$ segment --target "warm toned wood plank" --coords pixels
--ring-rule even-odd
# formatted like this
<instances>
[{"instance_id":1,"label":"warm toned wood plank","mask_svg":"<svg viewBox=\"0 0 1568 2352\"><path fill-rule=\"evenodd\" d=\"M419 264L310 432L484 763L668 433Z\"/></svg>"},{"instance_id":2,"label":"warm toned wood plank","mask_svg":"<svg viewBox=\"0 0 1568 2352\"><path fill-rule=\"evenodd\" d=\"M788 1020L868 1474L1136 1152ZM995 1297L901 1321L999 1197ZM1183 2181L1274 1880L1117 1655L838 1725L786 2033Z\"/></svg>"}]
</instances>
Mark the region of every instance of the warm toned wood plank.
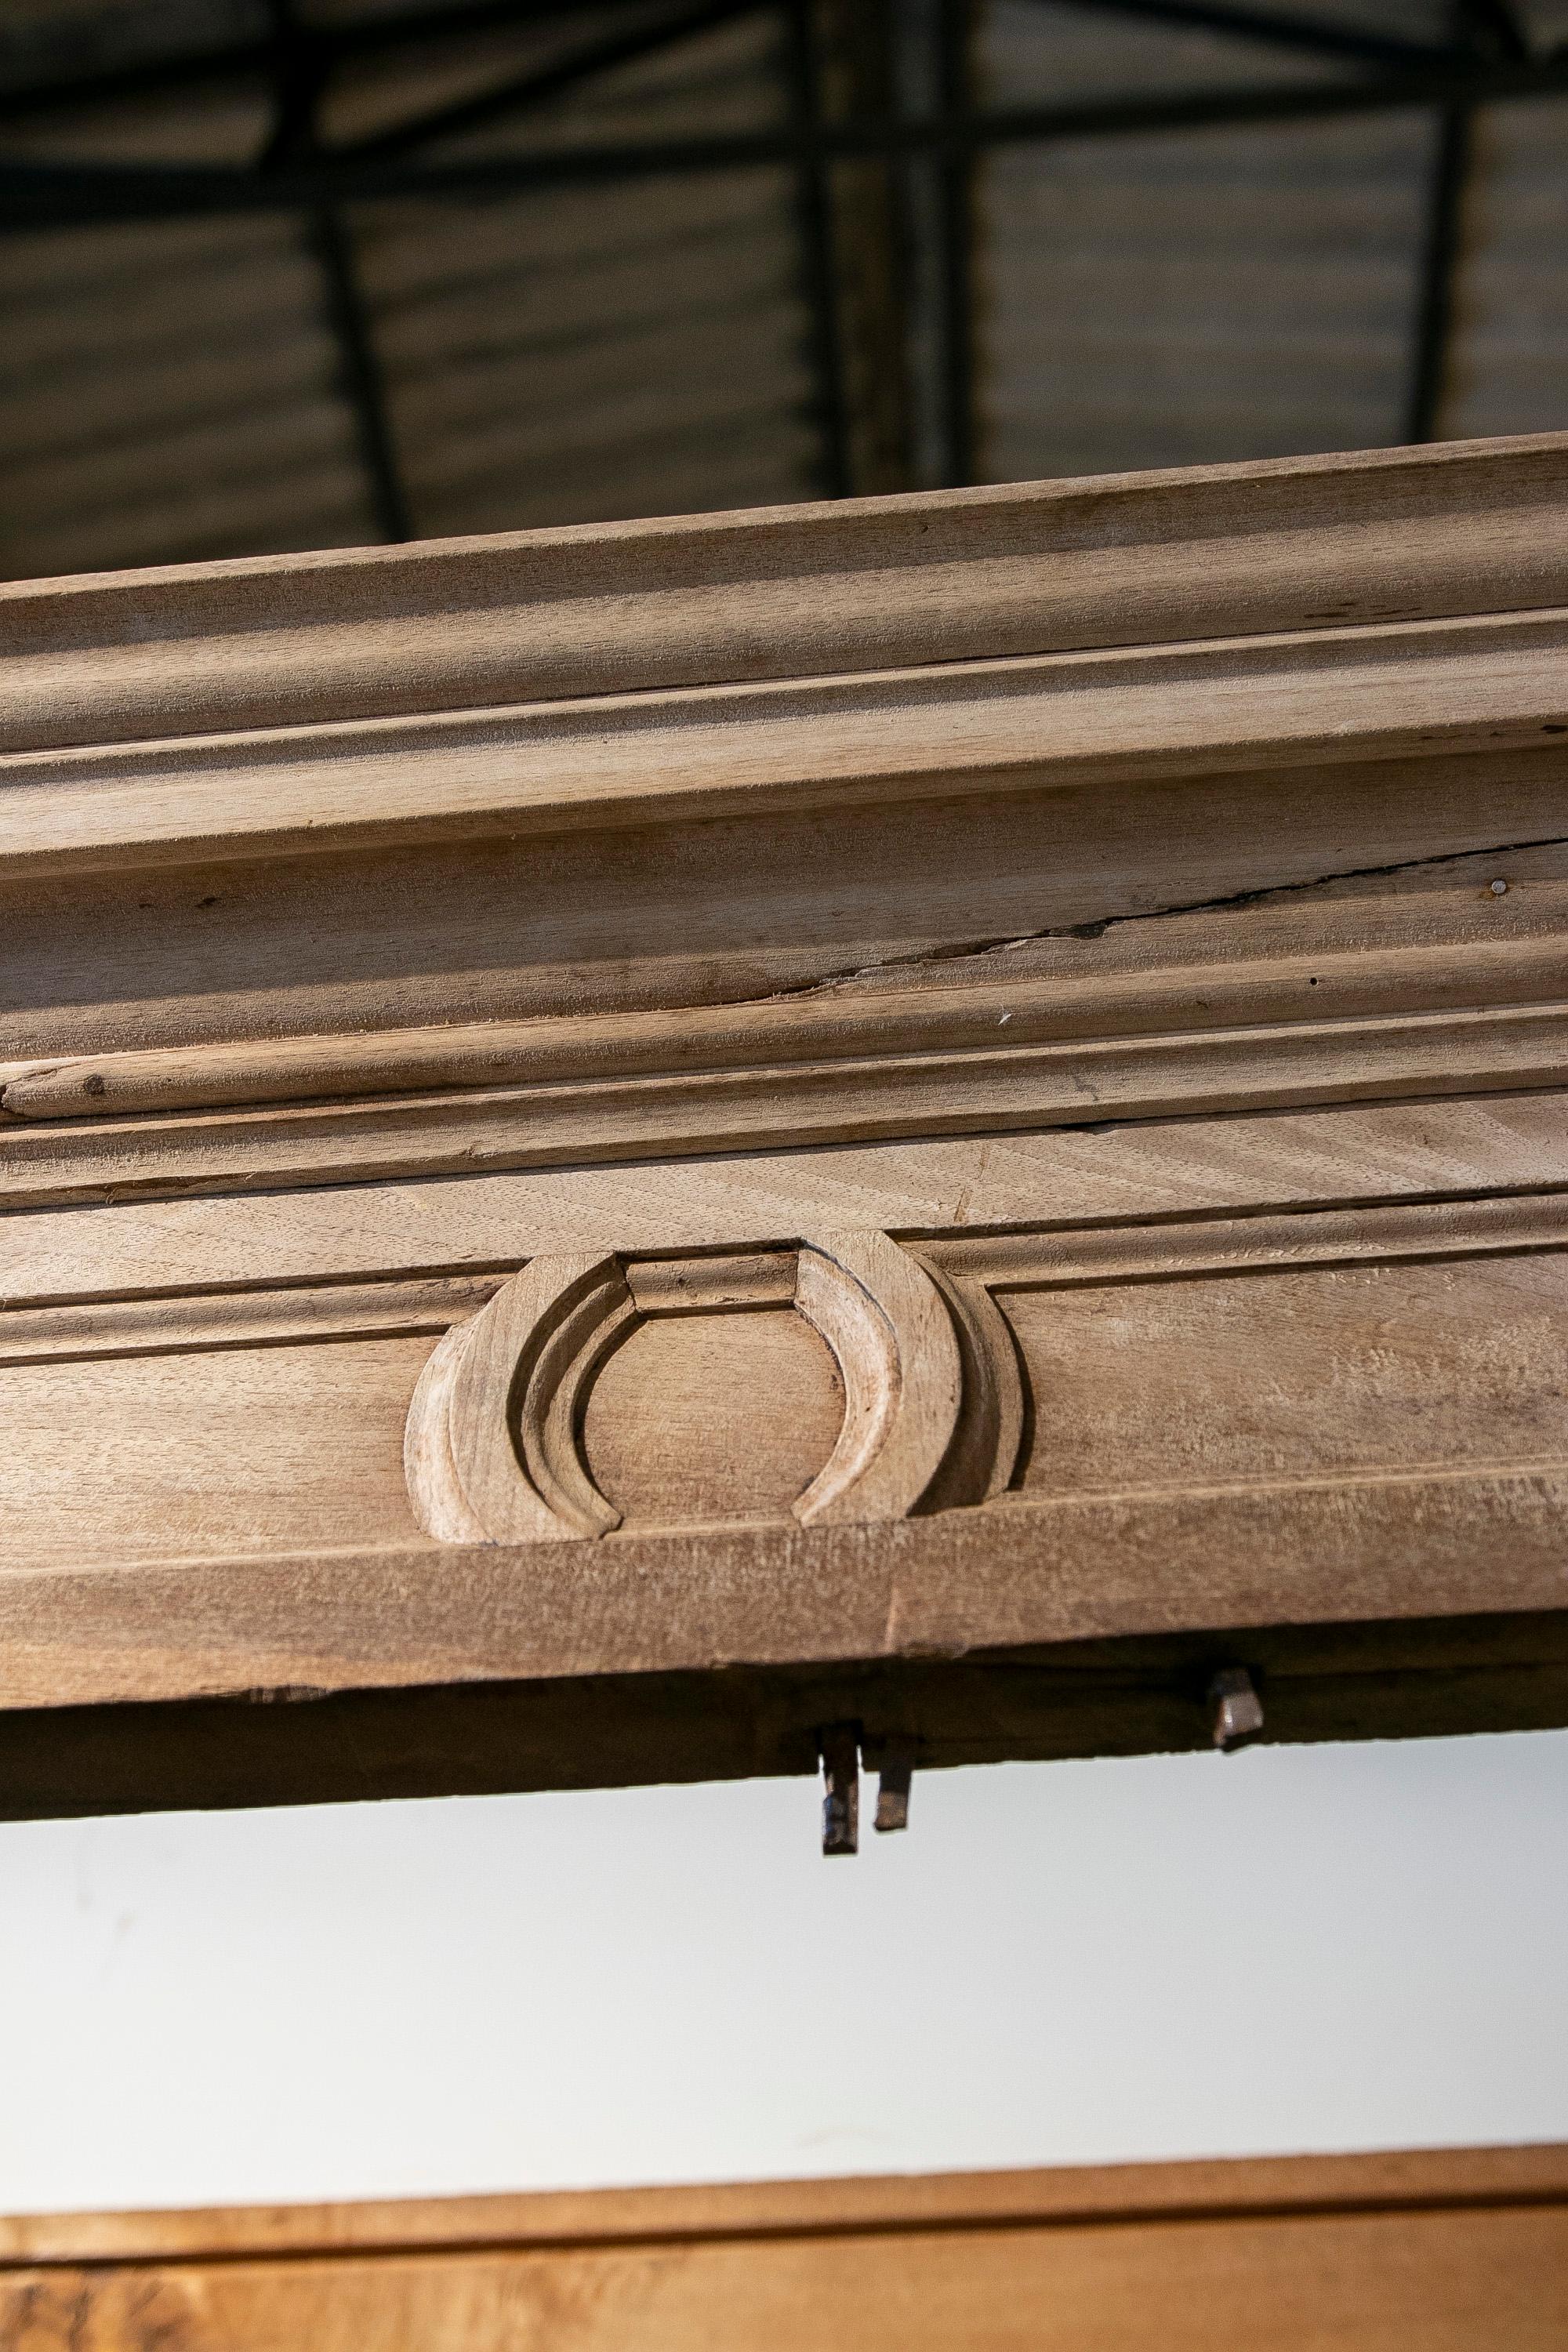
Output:
<instances>
[{"instance_id":1,"label":"warm toned wood plank","mask_svg":"<svg viewBox=\"0 0 1568 2352\"><path fill-rule=\"evenodd\" d=\"M1412 2149L1356 2154L822 2179L316 2204L0 2216L0 2261L13 2266L358 2252L543 2246L789 2234L816 2235L1032 2225L1053 2228L1125 2220L1505 2205L1568 2204L1568 2146L1542 2143L1496 2147Z\"/></svg>"},{"instance_id":2,"label":"warm toned wood plank","mask_svg":"<svg viewBox=\"0 0 1568 2352\"><path fill-rule=\"evenodd\" d=\"M542 2339L570 2352L636 2344L650 2352L795 2352L803 2341L850 2342L874 2352L1142 2352L1155 2326L1163 2352L1210 2352L1218 2314L1244 2313L1247 2344L1270 2352L1333 2346L1337 2352L1472 2352L1479 2342L1505 2341L1513 2352L1558 2352L1568 2320L1568 2215L1505 2210L1492 2213L1129 2225L1111 2231L879 2239L355 2262L78 2275L56 2271L0 2283L0 2324L12 2352L50 2352L68 2342L91 2352L294 2352L304 2343L325 2352L509 2352Z\"/></svg>"},{"instance_id":3,"label":"warm toned wood plank","mask_svg":"<svg viewBox=\"0 0 1568 2352\"><path fill-rule=\"evenodd\" d=\"M468 2250L326 2256L145 2261L104 2269L17 2268L0 2278L0 2324L17 2352L68 2341L101 2352L142 2352L172 2343L187 2352L279 2352L300 2344L379 2352L455 2345L492 2352L547 2336L563 2347L789 2347L823 2340L882 2347L973 2347L973 2352L1130 2352L1157 2337L1175 2352L1213 2345L1217 2314L1245 2313L1247 2341L1272 2352L1331 2344L1351 2352L1402 2352L1414 2341L1457 2352L1488 2341L1547 2352L1568 2325L1568 2225L1560 2169L1476 2157L1426 2161L1424 2197L1367 2188L1403 2168L1384 2159L1147 2168L1147 2178L1091 2176L1081 2202L1004 2183L954 2197L944 2184L847 2184L831 2187L604 2199L605 2220L595 2232L592 2199L538 2200L578 2214L550 2244L522 2226ZM626 2227L627 2205L685 2215L660 2231ZM363 2209L329 2222L328 2243L365 2222Z\"/></svg>"}]
</instances>

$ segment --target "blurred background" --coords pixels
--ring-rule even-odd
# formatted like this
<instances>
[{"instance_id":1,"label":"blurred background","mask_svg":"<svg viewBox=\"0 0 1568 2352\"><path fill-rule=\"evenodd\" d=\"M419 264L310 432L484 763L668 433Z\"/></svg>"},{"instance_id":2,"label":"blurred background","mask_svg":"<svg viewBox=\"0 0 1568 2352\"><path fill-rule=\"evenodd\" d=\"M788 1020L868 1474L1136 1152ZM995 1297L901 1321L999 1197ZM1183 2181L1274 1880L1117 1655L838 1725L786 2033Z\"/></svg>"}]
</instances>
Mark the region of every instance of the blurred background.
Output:
<instances>
[{"instance_id":1,"label":"blurred background","mask_svg":"<svg viewBox=\"0 0 1568 2352\"><path fill-rule=\"evenodd\" d=\"M1568 0L5 0L0 30L0 575L9 577L974 482L1217 461L1568 425Z\"/></svg>"}]
</instances>

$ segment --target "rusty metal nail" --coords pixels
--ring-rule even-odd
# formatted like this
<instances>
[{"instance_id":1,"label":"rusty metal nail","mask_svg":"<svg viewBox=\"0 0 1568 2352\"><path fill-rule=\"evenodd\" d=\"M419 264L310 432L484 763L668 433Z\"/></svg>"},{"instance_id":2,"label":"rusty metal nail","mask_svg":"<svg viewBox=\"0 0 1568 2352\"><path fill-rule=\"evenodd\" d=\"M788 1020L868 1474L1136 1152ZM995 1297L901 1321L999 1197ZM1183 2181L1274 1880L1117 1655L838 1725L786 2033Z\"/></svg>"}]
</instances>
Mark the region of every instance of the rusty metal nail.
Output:
<instances>
[{"instance_id":1,"label":"rusty metal nail","mask_svg":"<svg viewBox=\"0 0 1568 2352\"><path fill-rule=\"evenodd\" d=\"M818 1746L824 1774L825 1788L822 1822L822 1850L825 1855L853 1854L858 1852L859 1767L858 1726L839 1724L823 1728L818 1735Z\"/></svg>"},{"instance_id":2,"label":"rusty metal nail","mask_svg":"<svg viewBox=\"0 0 1568 2352\"><path fill-rule=\"evenodd\" d=\"M1251 1675L1246 1667L1225 1668L1215 1675L1208 1687L1213 1742L1216 1748L1226 1753L1257 1737L1264 1727L1264 1709Z\"/></svg>"},{"instance_id":3,"label":"rusty metal nail","mask_svg":"<svg viewBox=\"0 0 1568 2352\"><path fill-rule=\"evenodd\" d=\"M879 1833L907 1830L914 1758L913 1742L894 1737L884 1743L880 1765L875 1827Z\"/></svg>"}]
</instances>

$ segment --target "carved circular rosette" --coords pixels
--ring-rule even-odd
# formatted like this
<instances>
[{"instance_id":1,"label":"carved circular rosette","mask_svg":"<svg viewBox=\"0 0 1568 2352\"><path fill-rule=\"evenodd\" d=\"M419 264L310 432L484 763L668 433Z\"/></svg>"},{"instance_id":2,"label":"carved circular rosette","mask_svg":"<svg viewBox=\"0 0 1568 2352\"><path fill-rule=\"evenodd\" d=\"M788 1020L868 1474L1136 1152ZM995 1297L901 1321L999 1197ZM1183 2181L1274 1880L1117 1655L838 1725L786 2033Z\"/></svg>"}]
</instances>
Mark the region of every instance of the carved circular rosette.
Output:
<instances>
[{"instance_id":1,"label":"carved circular rosette","mask_svg":"<svg viewBox=\"0 0 1568 2352\"><path fill-rule=\"evenodd\" d=\"M621 1514L595 1484L580 1443L586 1396L605 1358L636 1323L658 1313L719 1311L756 1305L791 1306L820 1333L836 1363L845 1399L841 1427L829 1456L792 1507L805 1525L896 1520L924 1506L983 1500L1010 1473L1021 1417L1012 1347L992 1300L933 1275L881 1231L837 1230L810 1234L740 1256L557 1255L535 1258L470 1319L454 1327L433 1352L413 1396L405 1434L405 1469L416 1514L423 1529L442 1541L506 1543L601 1537L620 1524Z\"/></svg>"}]
</instances>

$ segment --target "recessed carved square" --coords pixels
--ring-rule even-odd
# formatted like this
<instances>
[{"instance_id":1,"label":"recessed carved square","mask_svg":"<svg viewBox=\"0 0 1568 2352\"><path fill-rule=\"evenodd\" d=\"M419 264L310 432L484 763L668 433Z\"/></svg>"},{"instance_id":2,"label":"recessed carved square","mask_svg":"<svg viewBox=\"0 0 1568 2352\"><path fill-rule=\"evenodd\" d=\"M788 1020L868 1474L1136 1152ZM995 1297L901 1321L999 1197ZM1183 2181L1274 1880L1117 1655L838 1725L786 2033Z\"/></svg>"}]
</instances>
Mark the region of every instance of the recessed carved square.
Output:
<instances>
[{"instance_id":1,"label":"recessed carved square","mask_svg":"<svg viewBox=\"0 0 1568 2352\"><path fill-rule=\"evenodd\" d=\"M844 1391L834 1357L819 1332L790 1305L649 1317L636 1323L605 1360L585 1395L581 1447L591 1478L628 1527L785 1519L832 1454L844 1421Z\"/></svg>"}]
</instances>

